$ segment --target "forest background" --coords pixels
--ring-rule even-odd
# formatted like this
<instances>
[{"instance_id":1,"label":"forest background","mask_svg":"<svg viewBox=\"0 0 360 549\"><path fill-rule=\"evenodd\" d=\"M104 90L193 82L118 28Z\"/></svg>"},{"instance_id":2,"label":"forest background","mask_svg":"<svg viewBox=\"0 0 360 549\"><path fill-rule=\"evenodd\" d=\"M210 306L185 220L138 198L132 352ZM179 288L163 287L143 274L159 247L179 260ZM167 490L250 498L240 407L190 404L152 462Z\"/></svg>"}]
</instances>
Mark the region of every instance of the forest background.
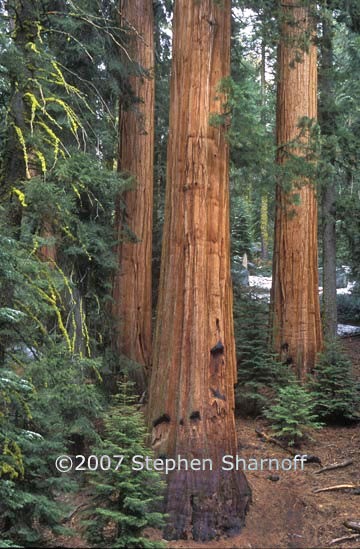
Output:
<instances>
[{"instance_id":1,"label":"forest background","mask_svg":"<svg viewBox=\"0 0 360 549\"><path fill-rule=\"evenodd\" d=\"M126 14L130 6L110 0L51 1L10 0L1 3L0 76L1 143L0 186L0 426L0 537L2 546L46 546L51 535L69 534L62 522L69 511L62 503L62 494L92 489L86 527L91 544L134 547L160 544L143 537L144 527L162 528L166 522L161 506L162 482L157 473L111 475L105 483L102 475L61 476L53 466L57 455L97 453L93 450L120 448L127 456L149 453L145 424L140 407L149 400L152 328L157 318L168 155L169 113L177 107L170 102L173 2L164 0L144 2L143 19L148 15L153 24L153 63L133 56L150 43ZM300 120L298 130L310 133L310 156L294 154L284 167L275 160L279 149L276 140L278 66L277 51L281 36L281 11L276 1L233 1L231 24L231 76L219 82L218 94L227 94L223 114L207 112L210 126L225 131L230 150L230 217L234 326L237 372L235 407L237 415L267 417L275 432L288 444L299 444L309 430L327 422L346 422L358 418L359 387L351 375L351 364L336 343L337 323L360 325L360 183L359 160L360 118L360 7L356 0L304 2L315 22L318 57L318 120ZM248 285L248 276L272 276L277 184L288 190L289 182L301 176L314 181L319 209L319 266L325 346L313 367L317 374L309 380L292 368L285 347L275 353L270 344L272 329L268 300ZM126 246L151 253L133 288L148 303L136 320L127 285L119 284L119 262ZM135 116L144 126L149 108L154 108L154 149L134 151L133 141L122 133L126 116ZM135 157L151 159L153 197L145 194L140 206L130 198L140 188L132 163ZM153 229L144 238L133 223L137 206ZM336 295L336 276L350 282L351 293ZM310 46L296 44L300 65ZM147 101L138 96L138 83L149 87ZM143 323L140 346L132 327ZM293 287L302 291L295 277Z\"/></svg>"}]
</instances>

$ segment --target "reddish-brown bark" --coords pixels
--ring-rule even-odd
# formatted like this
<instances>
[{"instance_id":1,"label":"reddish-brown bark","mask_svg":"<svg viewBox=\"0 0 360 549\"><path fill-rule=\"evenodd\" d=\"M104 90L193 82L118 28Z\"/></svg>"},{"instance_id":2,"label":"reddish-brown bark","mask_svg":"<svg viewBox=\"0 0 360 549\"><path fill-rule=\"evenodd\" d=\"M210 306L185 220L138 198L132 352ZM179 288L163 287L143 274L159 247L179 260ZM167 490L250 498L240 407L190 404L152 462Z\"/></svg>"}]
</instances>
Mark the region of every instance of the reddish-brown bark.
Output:
<instances>
[{"instance_id":1,"label":"reddish-brown bark","mask_svg":"<svg viewBox=\"0 0 360 549\"><path fill-rule=\"evenodd\" d=\"M48 262L49 265L52 269L56 263L56 247L53 227L51 222L47 219L43 220L43 224L41 232L41 237L49 241L49 243L42 245L39 249L38 254L41 259ZM52 239L55 242L51 242Z\"/></svg>"},{"instance_id":2,"label":"reddish-brown bark","mask_svg":"<svg viewBox=\"0 0 360 549\"><path fill-rule=\"evenodd\" d=\"M134 176L134 189L126 192L122 197L126 210L125 220L118 203L116 214L116 230L119 243L117 249L118 267L113 286L113 313L116 323L116 347L120 353L148 368L151 350L151 326L152 304L151 281L153 185L154 117L154 81L152 73L154 63L153 10L152 0L120 0L120 10L124 25L129 27L130 41L128 48L131 58L147 71L148 75L134 75L129 79L132 89L139 102L126 111L120 103L119 129L120 133L119 170ZM134 238L129 238L129 232L133 234Z\"/></svg>"},{"instance_id":3,"label":"reddish-brown bark","mask_svg":"<svg viewBox=\"0 0 360 549\"><path fill-rule=\"evenodd\" d=\"M304 178L291 181L291 189L284 188L278 183L276 197L275 239L273 269L272 306L273 340L275 349L292 366L302 380L313 369L316 355L321 347L322 341L318 286L317 204L316 194L312 182ZM282 13L281 36L278 60L279 70L277 100L277 126L278 164L284 164L290 155L305 157L306 149L310 139L310 132L306 130L301 133L299 123L305 117L316 121L317 115L317 55L312 30L313 23L309 14L309 8L299 6L297 0L283 0L281 6ZM308 40L308 48L302 48Z\"/></svg>"},{"instance_id":4,"label":"reddish-brown bark","mask_svg":"<svg viewBox=\"0 0 360 549\"><path fill-rule=\"evenodd\" d=\"M149 422L152 429L152 447L158 456L212 459L213 471L176 471L169 475L167 506L169 521L166 536L171 539L178 538L210 539L219 533L234 533L242 527L250 493L246 480L242 472L224 472L220 463L224 454L236 455L237 447L234 418L234 384L236 380L236 366L232 311L232 289L230 271L228 149L225 133L225 123L215 126L210 123L211 114L222 115L225 96L219 90L220 81L230 74L230 0L176 0L173 30L173 49L165 220L158 308L148 409Z\"/></svg>"}]
</instances>

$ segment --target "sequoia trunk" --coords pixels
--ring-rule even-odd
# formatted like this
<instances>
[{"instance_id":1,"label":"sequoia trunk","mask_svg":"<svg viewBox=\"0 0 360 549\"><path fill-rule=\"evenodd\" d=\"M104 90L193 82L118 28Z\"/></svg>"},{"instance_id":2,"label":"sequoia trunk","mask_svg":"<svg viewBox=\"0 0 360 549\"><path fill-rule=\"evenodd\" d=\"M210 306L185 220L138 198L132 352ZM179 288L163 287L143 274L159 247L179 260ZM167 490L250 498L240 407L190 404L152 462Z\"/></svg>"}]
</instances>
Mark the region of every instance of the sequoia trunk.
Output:
<instances>
[{"instance_id":1,"label":"sequoia trunk","mask_svg":"<svg viewBox=\"0 0 360 549\"><path fill-rule=\"evenodd\" d=\"M289 187L278 184L276 195L275 237L273 267L272 308L273 341L275 349L289 365L293 366L299 378L304 380L308 372L313 370L316 354L320 350L322 342L318 285L317 216L317 203L315 191L311 180L297 175L292 178ZM317 118L317 62L316 47L312 40L313 36L312 23L308 8L299 6L298 0L283 0L281 5L282 19L278 61L277 126L278 163L283 164L291 158L304 158L309 151L310 137L309 121Z\"/></svg>"},{"instance_id":2,"label":"sequoia trunk","mask_svg":"<svg viewBox=\"0 0 360 549\"><path fill-rule=\"evenodd\" d=\"M113 313L116 323L116 346L118 351L147 368L149 364L151 349L151 326L152 304L151 281L152 236L153 178L154 128L154 81L152 73L154 61L153 24L153 0L120 0L121 16L131 35L129 49L132 60L136 61L149 74L134 74L130 79L131 88L138 100L129 110L120 105L119 127L120 135L119 169L135 177L134 190L128 190L122 198L125 203L125 218L119 204L117 205L116 220L117 237L119 242L117 250L118 267L113 286L113 296L114 300Z\"/></svg>"},{"instance_id":3,"label":"sequoia trunk","mask_svg":"<svg viewBox=\"0 0 360 549\"><path fill-rule=\"evenodd\" d=\"M148 416L152 431L152 448L158 456L211 459L212 471L206 466L197 471L179 469L168 476L167 510L170 519L165 534L169 539L186 538L206 540L224 532L229 534L240 531L251 494L242 471L224 471L221 466L223 455L235 455L237 448L234 415L234 384L236 380L236 366L232 311L232 291L230 271L228 149L225 133L227 120L222 116L225 97L218 87L230 71L230 0L176 0L174 14L173 49L165 220L158 308L148 410Z\"/></svg>"}]
</instances>

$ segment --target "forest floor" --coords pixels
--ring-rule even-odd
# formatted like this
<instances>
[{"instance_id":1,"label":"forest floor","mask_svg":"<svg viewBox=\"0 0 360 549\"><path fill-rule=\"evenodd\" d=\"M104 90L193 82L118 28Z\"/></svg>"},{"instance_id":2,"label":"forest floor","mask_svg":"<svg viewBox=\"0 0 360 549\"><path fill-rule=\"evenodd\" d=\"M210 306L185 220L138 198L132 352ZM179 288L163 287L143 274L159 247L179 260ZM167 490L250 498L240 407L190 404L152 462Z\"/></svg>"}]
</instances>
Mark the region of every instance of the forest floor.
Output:
<instances>
[{"instance_id":1,"label":"forest floor","mask_svg":"<svg viewBox=\"0 0 360 549\"><path fill-rule=\"evenodd\" d=\"M345 427L327 427L315 432L313 440L303 445L298 454L311 454L320 458L323 466L352 459L354 463L347 467L325 472L321 474L314 474L321 466L316 463L305 464L304 470L276 471L247 471L246 476L252 490L252 503L247 514L246 525L240 535L232 538L224 538L205 543L189 541L168 542L167 549L217 549L316 548L327 548L333 539L353 534L342 524L346 520L360 520L360 495L351 494L347 491L335 491L314 493L315 489L341 484L360 484L360 424ZM239 446L239 455L246 460L253 459L275 458L280 461L291 457L285 450L258 437L255 430L267 431L266 424L263 420L239 419L237 423ZM75 514L67 524L74 532L75 538L59 538L50 546L65 547L90 547L83 541L79 527L80 522ZM345 350L353 361L355 377L360 380L360 337L342 339ZM360 548L360 532L358 539L338 543L333 547ZM74 501L74 508L87 499L78 494L79 501ZM280 478L276 481L268 479L271 474L277 474ZM156 532L149 532L149 537L156 538Z\"/></svg>"}]
</instances>

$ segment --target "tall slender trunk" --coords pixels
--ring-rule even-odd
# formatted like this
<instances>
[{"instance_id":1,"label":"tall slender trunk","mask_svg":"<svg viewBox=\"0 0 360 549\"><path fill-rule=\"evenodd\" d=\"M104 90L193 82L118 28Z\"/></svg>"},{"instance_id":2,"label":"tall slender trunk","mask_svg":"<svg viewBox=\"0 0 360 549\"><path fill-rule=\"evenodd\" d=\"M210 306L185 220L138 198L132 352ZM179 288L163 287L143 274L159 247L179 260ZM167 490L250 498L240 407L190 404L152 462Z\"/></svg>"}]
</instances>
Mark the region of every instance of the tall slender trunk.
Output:
<instances>
[{"instance_id":1,"label":"tall slender trunk","mask_svg":"<svg viewBox=\"0 0 360 549\"><path fill-rule=\"evenodd\" d=\"M261 248L261 256L264 261L268 260L268 247L269 243L268 220L268 198L267 193L263 191L261 196L260 217ZM265 41L262 37L261 52L261 101L262 109L264 109L266 101L266 58ZM265 124L264 115L262 111L262 123Z\"/></svg>"},{"instance_id":2,"label":"tall slender trunk","mask_svg":"<svg viewBox=\"0 0 360 549\"><path fill-rule=\"evenodd\" d=\"M275 350L285 358L287 363L292 365L300 379L304 380L306 376L314 367L316 353L321 349L322 339L318 287L317 212L317 200L312 182L305 178L297 176L292 179L290 189L277 184L276 199L275 235L273 269L273 284L271 293L273 338ZM282 14L281 33L278 60L279 71L277 97L277 139L278 151L277 162L281 165L288 161L289 156L303 157L310 140L309 130L306 130L300 139L299 123L303 117L313 120L317 118L317 78L316 47L312 40L313 36L312 21L307 7L299 7L297 0L282 0L281 9ZM305 44L308 40L308 47L301 50L301 44Z\"/></svg>"},{"instance_id":3,"label":"tall slender trunk","mask_svg":"<svg viewBox=\"0 0 360 549\"><path fill-rule=\"evenodd\" d=\"M324 337L328 340L336 338L337 332L336 276L336 187L334 179L330 171L322 192L322 232L323 254L323 307ZM319 117L322 134L326 136L332 136L335 130L334 111L334 96L332 71L333 67L333 51L332 40L333 36L332 21L328 21L329 14L322 20L321 64L320 95L320 110ZM329 161L334 162L334 154Z\"/></svg>"},{"instance_id":4,"label":"tall slender trunk","mask_svg":"<svg viewBox=\"0 0 360 549\"><path fill-rule=\"evenodd\" d=\"M151 281L152 239L153 181L154 129L154 80L151 73L154 65L153 6L152 0L120 0L120 10L124 25L130 28L131 36L129 50L131 58L150 73L146 75L133 75L130 79L131 87L139 102L127 109L120 103L119 130L120 134L119 169L135 177L135 188L126 192L122 197L125 204L125 217L118 203L116 214L116 230L119 243L117 248L118 268L113 285L113 313L116 323L116 346L117 350L148 369L151 350L151 326L152 304Z\"/></svg>"},{"instance_id":5,"label":"tall slender trunk","mask_svg":"<svg viewBox=\"0 0 360 549\"><path fill-rule=\"evenodd\" d=\"M261 256L263 260L267 261L268 259L269 234L268 229L268 197L264 192L261 197L260 214L261 243Z\"/></svg>"},{"instance_id":6,"label":"tall slender trunk","mask_svg":"<svg viewBox=\"0 0 360 549\"><path fill-rule=\"evenodd\" d=\"M228 147L225 135L225 125L210 125L210 115L223 113L224 94L217 89L222 79L230 74L230 0L176 0L173 29L173 46L166 200L160 286L148 411L149 422L152 428L152 447L157 455L212 460L213 471L207 465L198 471L180 469L168 475L167 510L170 519L165 534L169 539L190 538L197 540L211 539L219 533L235 533L242 527L250 493L243 472L223 471L220 463L225 454L235 455L237 447L234 414L234 384L236 380L236 366L232 311L232 290L230 273Z\"/></svg>"}]
</instances>

